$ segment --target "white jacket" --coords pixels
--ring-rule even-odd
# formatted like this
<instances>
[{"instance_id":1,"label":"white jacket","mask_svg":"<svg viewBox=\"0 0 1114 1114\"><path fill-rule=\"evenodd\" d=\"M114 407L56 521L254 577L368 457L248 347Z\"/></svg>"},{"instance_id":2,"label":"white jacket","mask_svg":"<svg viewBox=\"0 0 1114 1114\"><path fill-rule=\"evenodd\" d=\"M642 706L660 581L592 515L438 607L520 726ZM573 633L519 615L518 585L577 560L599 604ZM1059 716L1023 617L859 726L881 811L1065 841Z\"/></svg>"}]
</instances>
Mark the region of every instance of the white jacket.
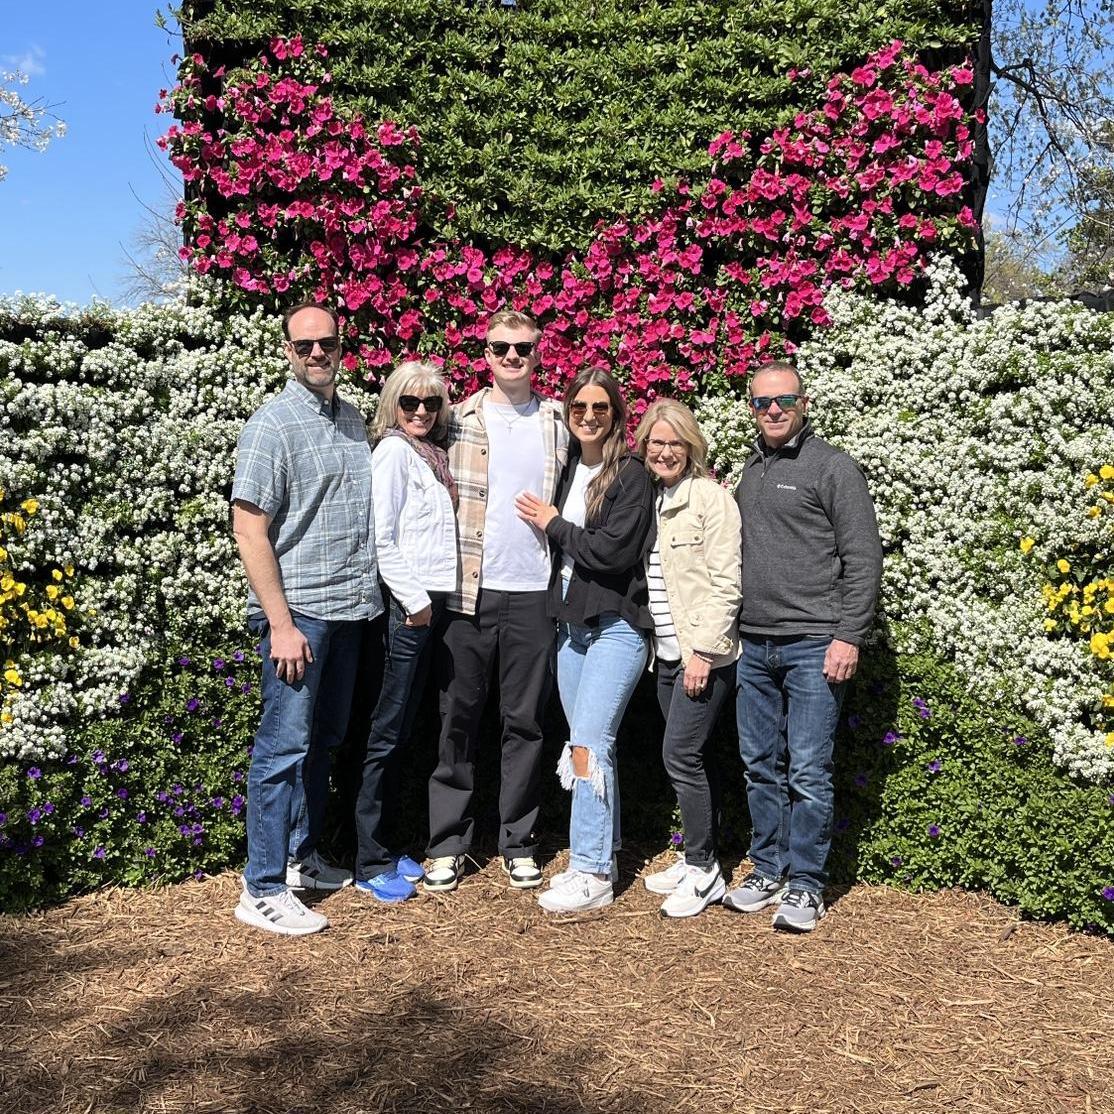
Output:
<instances>
[{"instance_id":1,"label":"white jacket","mask_svg":"<svg viewBox=\"0 0 1114 1114\"><path fill-rule=\"evenodd\" d=\"M402 437L390 436L378 441L372 455L372 495L376 548L380 576L405 612L412 615L430 604L429 592L452 592L458 588L458 557L456 518L449 493L430 468Z\"/></svg>"}]
</instances>

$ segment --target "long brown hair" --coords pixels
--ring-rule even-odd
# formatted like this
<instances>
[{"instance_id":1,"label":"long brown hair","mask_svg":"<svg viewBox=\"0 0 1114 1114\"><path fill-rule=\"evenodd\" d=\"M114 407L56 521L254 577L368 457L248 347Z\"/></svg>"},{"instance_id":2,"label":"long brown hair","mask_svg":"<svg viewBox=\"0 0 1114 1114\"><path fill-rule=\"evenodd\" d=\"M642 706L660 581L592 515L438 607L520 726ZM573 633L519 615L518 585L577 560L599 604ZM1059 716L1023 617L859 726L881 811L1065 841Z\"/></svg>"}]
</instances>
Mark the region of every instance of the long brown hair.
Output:
<instances>
[{"instance_id":1,"label":"long brown hair","mask_svg":"<svg viewBox=\"0 0 1114 1114\"><path fill-rule=\"evenodd\" d=\"M600 510L606 492L619 473L622 462L629 452L626 438L627 408L616 382L609 373L601 368L582 370L570 384L565 393L563 403L564 419L571 432L571 425L569 420L571 403L582 389L589 386L598 386L606 391L611 407L612 425L602 444L603 462L600 470L585 490L586 523L596 517Z\"/></svg>"}]
</instances>

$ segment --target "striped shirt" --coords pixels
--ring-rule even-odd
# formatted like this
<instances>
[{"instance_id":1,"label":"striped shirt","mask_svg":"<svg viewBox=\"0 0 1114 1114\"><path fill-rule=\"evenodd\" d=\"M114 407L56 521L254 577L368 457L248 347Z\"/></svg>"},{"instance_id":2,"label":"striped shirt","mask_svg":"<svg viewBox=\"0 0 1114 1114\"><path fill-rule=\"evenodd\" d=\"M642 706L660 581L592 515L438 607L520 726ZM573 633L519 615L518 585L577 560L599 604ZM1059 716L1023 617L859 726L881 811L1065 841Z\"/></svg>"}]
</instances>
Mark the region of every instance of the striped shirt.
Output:
<instances>
[{"instance_id":1,"label":"striped shirt","mask_svg":"<svg viewBox=\"0 0 1114 1114\"><path fill-rule=\"evenodd\" d=\"M480 585L488 490L489 445L483 408L484 399L490 394L490 388L485 388L451 408L447 432L450 467L458 489L459 501L457 512L460 565L462 581L459 590L450 595L446 605L448 609L470 615L475 614ZM539 411L545 455L543 491L534 493L550 504L555 500L558 481L568 457L568 431L564 424L561 405L552 399L541 399Z\"/></svg>"},{"instance_id":2,"label":"striped shirt","mask_svg":"<svg viewBox=\"0 0 1114 1114\"><path fill-rule=\"evenodd\" d=\"M681 650L662 572L660 552L660 524L652 549L647 559L647 584L649 595L649 608L654 624L654 652L657 659L671 662L681 660ZM656 504L656 514L660 522L660 514L668 493L668 489L659 494Z\"/></svg>"},{"instance_id":3,"label":"striped shirt","mask_svg":"<svg viewBox=\"0 0 1114 1114\"><path fill-rule=\"evenodd\" d=\"M371 456L364 419L355 407L336 396L331 403L292 378L283 390L254 413L240 433L231 499L255 506L271 519L267 533L277 559L285 598L291 611L322 620L357 620L375 617L382 610L372 529ZM248 614L261 614L260 602L249 587Z\"/></svg>"}]
</instances>

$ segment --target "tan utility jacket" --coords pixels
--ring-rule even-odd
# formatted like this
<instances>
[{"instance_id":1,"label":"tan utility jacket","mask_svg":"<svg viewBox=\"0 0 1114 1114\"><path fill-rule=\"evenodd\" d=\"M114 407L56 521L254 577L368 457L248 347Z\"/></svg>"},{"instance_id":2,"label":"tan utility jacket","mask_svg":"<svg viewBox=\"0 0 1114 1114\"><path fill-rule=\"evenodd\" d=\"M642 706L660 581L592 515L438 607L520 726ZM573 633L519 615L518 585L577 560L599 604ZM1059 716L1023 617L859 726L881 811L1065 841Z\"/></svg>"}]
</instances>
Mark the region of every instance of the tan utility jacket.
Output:
<instances>
[{"instance_id":1,"label":"tan utility jacket","mask_svg":"<svg viewBox=\"0 0 1114 1114\"><path fill-rule=\"evenodd\" d=\"M739 658L738 614L741 602L741 522L738 508L732 496L712 479L686 477L666 502L658 521L662 574L685 665L695 650L716 655L712 668L730 664Z\"/></svg>"}]
</instances>

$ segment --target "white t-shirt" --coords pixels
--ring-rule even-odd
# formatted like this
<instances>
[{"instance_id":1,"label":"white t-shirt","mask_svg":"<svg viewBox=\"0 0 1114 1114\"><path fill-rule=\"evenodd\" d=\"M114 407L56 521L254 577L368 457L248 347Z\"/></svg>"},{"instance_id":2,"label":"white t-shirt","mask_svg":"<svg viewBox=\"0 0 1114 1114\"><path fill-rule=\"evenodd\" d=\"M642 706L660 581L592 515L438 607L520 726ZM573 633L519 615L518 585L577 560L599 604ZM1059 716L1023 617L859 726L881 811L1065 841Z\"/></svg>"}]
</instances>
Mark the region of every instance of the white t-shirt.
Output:
<instances>
[{"instance_id":1,"label":"white t-shirt","mask_svg":"<svg viewBox=\"0 0 1114 1114\"><path fill-rule=\"evenodd\" d=\"M486 399L483 409L489 447L488 476L488 496L485 517L480 587L504 591L541 591L548 587L550 571L549 549L545 534L518 517L514 504L515 497L525 490L539 495L545 488L545 451L538 400L534 397L529 403L518 406L497 404Z\"/></svg>"},{"instance_id":2,"label":"white t-shirt","mask_svg":"<svg viewBox=\"0 0 1114 1114\"><path fill-rule=\"evenodd\" d=\"M602 468L602 460L598 465L590 466L578 461L572 477L561 515L564 520L578 527L584 527L586 515L586 491L589 484ZM561 577L567 582L571 577L574 563L572 556L562 553Z\"/></svg>"}]
</instances>

